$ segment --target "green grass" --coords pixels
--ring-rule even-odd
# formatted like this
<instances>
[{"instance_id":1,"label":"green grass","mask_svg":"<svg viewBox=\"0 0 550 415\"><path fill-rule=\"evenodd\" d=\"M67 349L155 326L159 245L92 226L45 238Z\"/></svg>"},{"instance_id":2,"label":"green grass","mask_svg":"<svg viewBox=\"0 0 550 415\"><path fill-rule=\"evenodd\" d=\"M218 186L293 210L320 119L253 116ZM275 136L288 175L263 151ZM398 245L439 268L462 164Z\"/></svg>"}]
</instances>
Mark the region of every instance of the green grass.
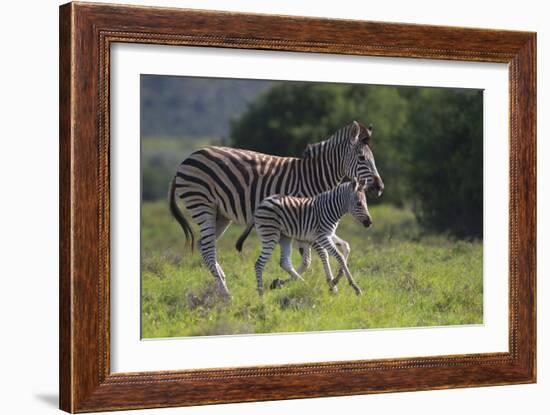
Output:
<instances>
[{"instance_id":1,"label":"green grass","mask_svg":"<svg viewBox=\"0 0 550 415\"><path fill-rule=\"evenodd\" d=\"M275 290L266 289L263 298L258 297L253 266L259 252L259 241L253 232L246 242L241 256L235 251L234 244L243 227L232 225L219 241L219 255L233 298L231 302L223 301L216 293L214 279L202 263L198 252L185 248L183 234L175 221L169 215L165 202L143 203L142 212L142 334L143 338L255 333L288 332L475 324L482 323L482 242L457 241L444 236L423 235L411 212L387 206L371 207L374 224L369 230L355 224L349 215L343 219L337 233L352 245L349 267L364 294L358 298L343 277L337 294L329 293L321 263L314 253L312 266L303 276L307 282L296 282ZM279 253L277 249L267 266L264 275L266 288L272 279L288 277L278 266ZM300 257L295 249L293 258L296 266Z\"/></svg>"}]
</instances>

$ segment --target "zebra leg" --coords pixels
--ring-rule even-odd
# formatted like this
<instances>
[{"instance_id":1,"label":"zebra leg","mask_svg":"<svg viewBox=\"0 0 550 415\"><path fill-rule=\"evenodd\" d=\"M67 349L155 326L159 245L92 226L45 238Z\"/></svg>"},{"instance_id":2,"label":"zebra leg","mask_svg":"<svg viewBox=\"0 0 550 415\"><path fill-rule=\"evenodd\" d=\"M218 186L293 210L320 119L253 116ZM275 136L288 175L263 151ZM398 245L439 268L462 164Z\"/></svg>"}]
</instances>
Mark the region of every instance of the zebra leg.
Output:
<instances>
[{"instance_id":1,"label":"zebra leg","mask_svg":"<svg viewBox=\"0 0 550 415\"><path fill-rule=\"evenodd\" d=\"M222 236L229 226L231 222L232 221L222 216L217 215L216 220L216 226L215 231L216 237L216 241ZM224 272L218 262L216 262L216 265L218 272L221 276L224 281L226 281L226 277Z\"/></svg>"},{"instance_id":2,"label":"zebra leg","mask_svg":"<svg viewBox=\"0 0 550 415\"><path fill-rule=\"evenodd\" d=\"M326 249L329 254L335 257L340 266L343 270L347 278L349 283L355 291L357 295L361 295L362 291L353 278L347 266L347 263L343 255L339 252L334 243L332 239L326 239L319 242L325 250Z\"/></svg>"},{"instance_id":3,"label":"zebra leg","mask_svg":"<svg viewBox=\"0 0 550 415\"><path fill-rule=\"evenodd\" d=\"M336 235L333 235L332 240L337 247L339 247L346 262L346 264L350 253L350 247L349 243ZM340 280L344 273L343 267L339 267L337 274L334 281L334 284L338 284L339 280Z\"/></svg>"},{"instance_id":4,"label":"zebra leg","mask_svg":"<svg viewBox=\"0 0 550 415\"><path fill-rule=\"evenodd\" d=\"M281 268L287 272L291 277L287 280L282 282L283 284L291 280L298 280L304 281L302 277L296 271L293 266L291 261L292 247L292 240L285 236L281 236L279 243L280 243L281 251L280 264Z\"/></svg>"},{"instance_id":5,"label":"zebra leg","mask_svg":"<svg viewBox=\"0 0 550 415\"><path fill-rule=\"evenodd\" d=\"M300 265L298 269L298 274L302 274L308 269L311 264L311 245L307 243L303 242L298 242L298 248L301 255L302 256Z\"/></svg>"},{"instance_id":6,"label":"zebra leg","mask_svg":"<svg viewBox=\"0 0 550 415\"><path fill-rule=\"evenodd\" d=\"M215 212L210 213L208 212L201 215L201 220L198 224L200 229L200 236L197 245L204 262L217 281L220 292L227 297L231 297L225 281L225 276L217 260L216 243L216 228L217 230Z\"/></svg>"},{"instance_id":7,"label":"zebra leg","mask_svg":"<svg viewBox=\"0 0 550 415\"><path fill-rule=\"evenodd\" d=\"M314 243L313 246L315 250L319 256L323 264L325 272L326 278L329 288L332 293L336 293L338 290L337 286L334 284L334 280L332 272L329 261L329 258L327 250L317 243Z\"/></svg>"},{"instance_id":8,"label":"zebra leg","mask_svg":"<svg viewBox=\"0 0 550 415\"><path fill-rule=\"evenodd\" d=\"M255 264L256 277L257 283L257 289L260 296L264 295L263 294L263 272L265 265L270 257L277 243L277 239L272 239L268 240L262 240L262 247L261 252Z\"/></svg>"},{"instance_id":9,"label":"zebra leg","mask_svg":"<svg viewBox=\"0 0 550 415\"><path fill-rule=\"evenodd\" d=\"M311 254L311 245L303 242L299 242L298 247L299 251L302 256L302 260L297 272L301 274L307 270L311 264L312 259ZM347 261L350 251L350 246L348 242L335 235L334 234L333 239L334 243L342 249L344 257ZM337 275L335 278L335 283L336 285L343 274L342 268L339 268Z\"/></svg>"}]
</instances>

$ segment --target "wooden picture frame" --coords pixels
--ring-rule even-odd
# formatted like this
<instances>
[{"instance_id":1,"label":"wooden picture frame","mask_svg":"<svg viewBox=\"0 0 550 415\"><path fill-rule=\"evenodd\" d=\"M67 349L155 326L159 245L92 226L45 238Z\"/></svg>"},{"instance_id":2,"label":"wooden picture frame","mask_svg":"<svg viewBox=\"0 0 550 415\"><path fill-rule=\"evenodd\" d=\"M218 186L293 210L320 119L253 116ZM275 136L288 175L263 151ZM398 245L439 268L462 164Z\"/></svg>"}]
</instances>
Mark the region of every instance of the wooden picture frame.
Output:
<instances>
[{"instance_id":1,"label":"wooden picture frame","mask_svg":"<svg viewBox=\"0 0 550 415\"><path fill-rule=\"evenodd\" d=\"M60 7L60 408L69 412L82 412L314 397L526 383L536 380L536 100L536 33L342 20L97 4L70 3ZM510 224L509 245L509 352L375 360L293 364L276 366L135 373L110 373L110 314L109 129L109 94L110 46L116 42L268 50L507 63L509 67L510 178L509 199Z\"/></svg>"}]
</instances>

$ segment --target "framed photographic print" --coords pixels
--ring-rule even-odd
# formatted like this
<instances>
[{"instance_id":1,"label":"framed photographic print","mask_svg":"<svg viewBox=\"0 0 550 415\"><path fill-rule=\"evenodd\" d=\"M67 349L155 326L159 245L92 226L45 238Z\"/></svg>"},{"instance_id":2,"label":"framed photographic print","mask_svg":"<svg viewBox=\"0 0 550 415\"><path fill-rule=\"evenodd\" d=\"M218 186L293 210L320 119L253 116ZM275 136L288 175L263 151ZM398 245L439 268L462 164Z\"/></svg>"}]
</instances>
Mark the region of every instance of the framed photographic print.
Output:
<instances>
[{"instance_id":1,"label":"framed photographic print","mask_svg":"<svg viewBox=\"0 0 550 415\"><path fill-rule=\"evenodd\" d=\"M60 407L68 413L526 383L536 381L535 289L536 225L536 34L524 32L81 3L70 3L60 7Z\"/></svg>"}]
</instances>

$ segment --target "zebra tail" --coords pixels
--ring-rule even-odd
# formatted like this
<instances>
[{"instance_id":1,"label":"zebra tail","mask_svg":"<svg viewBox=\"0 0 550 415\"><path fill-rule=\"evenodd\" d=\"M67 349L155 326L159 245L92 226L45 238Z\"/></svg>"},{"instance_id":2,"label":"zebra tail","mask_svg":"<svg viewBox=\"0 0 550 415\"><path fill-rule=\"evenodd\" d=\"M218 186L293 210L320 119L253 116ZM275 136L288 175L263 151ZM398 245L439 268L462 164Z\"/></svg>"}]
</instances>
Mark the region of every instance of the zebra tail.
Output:
<instances>
[{"instance_id":1,"label":"zebra tail","mask_svg":"<svg viewBox=\"0 0 550 415\"><path fill-rule=\"evenodd\" d=\"M243 244L246 239L254 226L254 221L252 221L252 222L248 224L244 231L238 239L236 243L235 247L238 252L242 252L242 250Z\"/></svg>"},{"instance_id":2,"label":"zebra tail","mask_svg":"<svg viewBox=\"0 0 550 415\"><path fill-rule=\"evenodd\" d=\"M185 235L187 241L188 243L190 240L191 250L193 250L194 246L194 235L191 227L179 208L176 202L175 192L176 188L176 177L174 177L171 182L170 186L169 195L169 203L170 211L172 215L177 221L180 225Z\"/></svg>"}]
</instances>

